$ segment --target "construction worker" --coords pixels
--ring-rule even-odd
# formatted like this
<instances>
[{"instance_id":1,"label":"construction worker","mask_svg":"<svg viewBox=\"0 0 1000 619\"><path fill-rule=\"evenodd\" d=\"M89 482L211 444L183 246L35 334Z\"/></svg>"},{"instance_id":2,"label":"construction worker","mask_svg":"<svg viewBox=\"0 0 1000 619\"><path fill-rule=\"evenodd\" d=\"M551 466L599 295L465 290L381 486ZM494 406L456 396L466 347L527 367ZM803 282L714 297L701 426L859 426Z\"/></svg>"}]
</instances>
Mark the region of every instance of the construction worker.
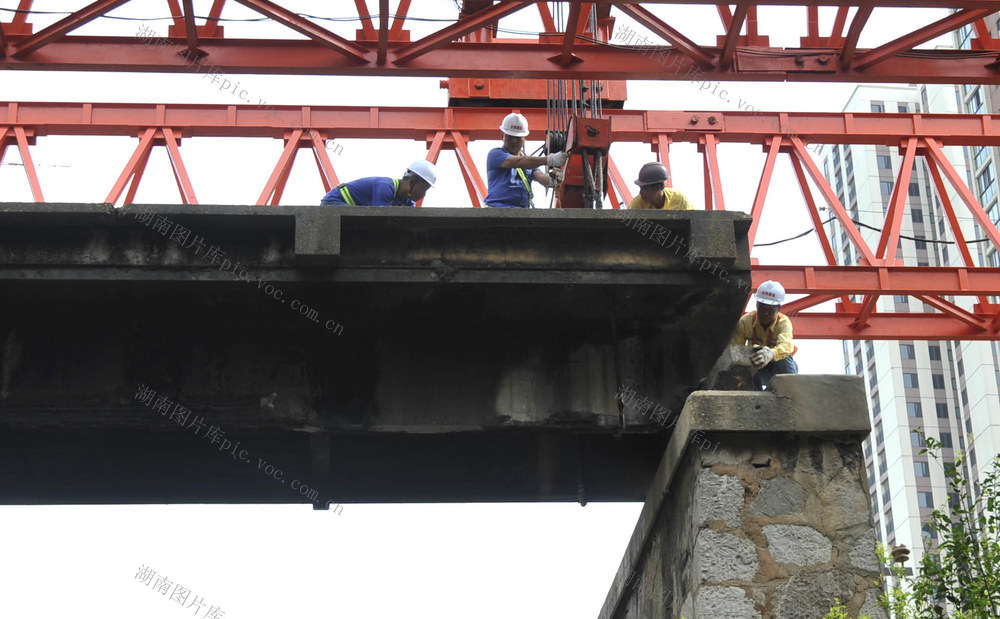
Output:
<instances>
[{"instance_id":1,"label":"construction worker","mask_svg":"<svg viewBox=\"0 0 1000 619\"><path fill-rule=\"evenodd\" d=\"M320 205L415 206L416 202L422 199L429 188L433 186L436 180L436 172L434 164L425 160L417 160L410 165L401 179L385 177L367 177L339 185L326 194L322 200Z\"/></svg>"},{"instance_id":2,"label":"construction worker","mask_svg":"<svg viewBox=\"0 0 1000 619\"><path fill-rule=\"evenodd\" d=\"M797 350L793 342L793 331L790 319L779 311L785 299L784 287L778 282L769 280L761 284L755 295L757 309L743 315L740 319L731 339L730 345L742 345L751 344L754 348L750 361L758 370L753 378L757 390L765 389L775 374L798 374L798 368L793 356Z\"/></svg>"},{"instance_id":3,"label":"construction worker","mask_svg":"<svg viewBox=\"0 0 1000 619\"><path fill-rule=\"evenodd\" d=\"M547 187L553 187L562 181L562 168L570 156L564 152L553 153L546 156L528 156L523 153L525 138L529 133L527 120L522 114L512 113L504 118L500 128L503 135L503 146L492 149L487 156L488 193L484 200L487 207L507 207L532 208L531 179ZM552 169L552 176L547 172L538 166L546 166Z\"/></svg>"},{"instance_id":4,"label":"construction worker","mask_svg":"<svg viewBox=\"0 0 1000 619\"><path fill-rule=\"evenodd\" d=\"M634 198L629 205L628 209L693 210L693 206L684 194L674 189L665 187L665 183L669 178L669 174L665 166L657 162L651 162L643 165L635 182L640 188L639 195Z\"/></svg>"}]
</instances>

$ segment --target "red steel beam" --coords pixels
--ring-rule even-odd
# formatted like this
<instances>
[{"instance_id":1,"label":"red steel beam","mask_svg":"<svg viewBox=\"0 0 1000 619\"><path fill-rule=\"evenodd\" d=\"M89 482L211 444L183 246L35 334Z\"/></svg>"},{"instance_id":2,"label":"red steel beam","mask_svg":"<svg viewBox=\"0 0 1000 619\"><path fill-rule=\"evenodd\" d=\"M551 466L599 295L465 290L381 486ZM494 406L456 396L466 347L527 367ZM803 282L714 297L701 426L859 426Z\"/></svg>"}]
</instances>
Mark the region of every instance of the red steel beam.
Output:
<instances>
[{"instance_id":1,"label":"red steel beam","mask_svg":"<svg viewBox=\"0 0 1000 619\"><path fill-rule=\"evenodd\" d=\"M945 314L913 314L883 313L875 314L869 318L867 326L862 329L851 327L849 323L855 318L852 313L804 312L792 318L795 339L860 340L941 340L994 341L1000 338L996 332L977 328ZM991 316L983 314L984 321Z\"/></svg>"},{"instance_id":2,"label":"red steel beam","mask_svg":"<svg viewBox=\"0 0 1000 619\"><path fill-rule=\"evenodd\" d=\"M762 265L753 267L753 279L756 284L769 280L779 280L789 294L827 294L836 296L877 294L882 295L990 295L1000 295L1000 269L995 268L884 266L797 266Z\"/></svg>"},{"instance_id":3,"label":"red steel beam","mask_svg":"<svg viewBox=\"0 0 1000 619\"><path fill-rule=\"evenodd\" d=\"M790 81L1000 84L1000 70L991 65L998 53L979 50L917 50L890 58L862 70L841 67L836 61L841 48L736 48L731 68L708 68L689 57L680 58L667 72L660 57L674 48L667 46L642 54L640 48L592 44L575 46L573 54L579 61L566 68L551 60L559 55L562 48L555 43L500 39L489 42L453 42L438 34L394 50L391 44L386 65L376 63L377 41L352 42L330 38L322 46L313 41L292 40L214 39L200 41L200 48L223 73L248 73L313 75L353 75L492 78L688 80L689 70L704 70L699 76L708 81ZM75 36L53 41L26 57L0 59L0 69L129 71L183 73L190 69L164 54L160 45L149 45L132 37L93 37ZM705 47L703 52L715 58L721 53L719 48ZM17 45L25 36L8 33L8 40Z\"/></svg>"},{"instance_id":4,"label":"red steel beam","mask_svg":"<svg viewBox=\"0 0 1000 619\"><path fill-rule=\"evenodd\" d=\"M901 140L931 138L938 147L973 145L1000 146L1000 115L821 113L603 110L612 120L611 141L659 144L662 158L665 141L697 143L709 133L720 143L767 144L775 135L784 135L787 145L792 134L801 142L816 143L899 146ZM228 137L283 137L286 130L305 124L303 106L274 106L194 104L88 103L48 102L0 102L0 125L18 124L35 129L36 135L112 135L135 136L145 128L158 126L185 127L185 136ZM510 108L466 108L380 107L375 115L370 107L358 106L308 106L309 127L343 138L423 139L429 132L458 130L473 140L496 139L497 127ZM520 109L532 126L546 126L546 110L525 108ZM709 125L708 117L716 117L716 125Z\"/></svg>"}]
</instances>

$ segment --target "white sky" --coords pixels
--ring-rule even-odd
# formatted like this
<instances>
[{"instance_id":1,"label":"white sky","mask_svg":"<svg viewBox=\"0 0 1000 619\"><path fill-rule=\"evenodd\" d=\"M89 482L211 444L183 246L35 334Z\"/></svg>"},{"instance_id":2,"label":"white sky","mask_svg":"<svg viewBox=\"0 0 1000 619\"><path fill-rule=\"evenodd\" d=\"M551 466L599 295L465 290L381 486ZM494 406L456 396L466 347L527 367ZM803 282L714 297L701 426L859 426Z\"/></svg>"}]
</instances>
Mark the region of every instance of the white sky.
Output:
<instances>
[{"instance_id":1,"label":"white sky","mask_svg":"<svg viewBox=\"0 0 1000 619\"><path fill-rule=\"evenodd\" d=\"M280 616L490 618L544 619L597 616L640 509L640 504L590 504L583 508L575 504L439 505L346 505L341 516L303 506L186 506L0 507L0 617L179 617L190 612L134 580L139 565L146 565L205 599L206 605L221 606L227 618L270 618ZM163 75L7 71L0 74L0 101L147 102L238 103L234 95L219 91L200 76L186 73ZM405 79L237 75L252 98L285 105L446 106L448 101L436 78ZM792 84L728 83L729 103L684 82L629 82L628 108L737 111L737 97L762 110L839 112L854 88L853 84ZM136 139L48 137L32 149L47 201L102 202L135 147ZM279 141L266 139L220 140L203 138L184 140L181 150L201 204L254 203L281 150ZM332 161L341 180L373 175L393 175L425 153L422 142L342 140L343 154ZM787 161L777 166L758 236L759 243L789 237L812 227ZM759 147L722 145L719 151L727 209L748 212L765 158ZM941 17L942 11L876 8L859 46L873 47ZM649 5L696 42L710 44L722 30L713 7L669 8ZM794 46L805 31L805 8L763 7L759 15L762 34L770 35L772 44ZM155 149L136 202L180 202L163 149ZM467 206L469 200L452 153L445 152L439 162L439 183L428 195L424 206ZM701 160L692 145L672 147L673 185L703 204ZM797 359L803 373L842 373L840 342L800 341ZM821 264L817 237L811 236L753 253L764 264ZM301 153L282 204L317 204L323 192L313 161ZM17 153L11 148L0 169L0 198L6 201L32 200ZM653 155L645 145L617 144L611 151L627 180ZM226 23L227 36L299 36L271 23ZM74 33L133 35L143 22L102 20ZM114 15L150 17L166 15L166 3L136 0L115 11ZM455 8L450 0L415 2L414 16L454 17ZM351 2L321 9L306 2L281 2L293 10L327 16L351 14ZM537 12L502 21L501 27L538 31ZM79 9L80 1L43 2L46 11ZM321 22L335 32L351 38L356 24ZM252 12L232 2L222 17L254 17ZM472 144L472 157L483 163L491 142ZM414 40L440 25L414 24ZM834 10L823 8L821 31L829 27ZM149 20L146 24L163 35L169 22ZM196 14L207 14L209 2L195 0ZM16 0L2 0L0 8L16 8ZM59 17L32 19L43 26ZM618 13L619 23L635 24ZM539 145L529 137L528 151Z\"/></svg>"}]
</instances>

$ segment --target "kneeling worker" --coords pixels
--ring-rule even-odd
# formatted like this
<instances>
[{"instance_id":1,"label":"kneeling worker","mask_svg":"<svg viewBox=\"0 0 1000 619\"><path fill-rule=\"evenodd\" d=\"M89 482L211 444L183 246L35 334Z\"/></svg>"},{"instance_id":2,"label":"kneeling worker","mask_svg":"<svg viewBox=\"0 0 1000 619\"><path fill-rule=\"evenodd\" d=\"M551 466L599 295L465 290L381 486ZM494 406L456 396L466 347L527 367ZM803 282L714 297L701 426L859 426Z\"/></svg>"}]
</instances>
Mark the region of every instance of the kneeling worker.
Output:
<instances>
[{"instance_id":1,"label":"kneeling worker","mask_svg":"<svg viewBox=\"0 0 1000 619\"><path fill-rule=\"evenodd\" d=\"M433 186L436 180L435 165L425 160L417 160L410 165L401 179L385 177L367 177L339 185L326 194L322 200L320 205L407 206L415 206L416 202L422 199L429 188Z\"/></svg>"},{"instance_id":2,"label":"kneeling worker","mask_svg":"<svg viewBox=\"0 0 1000 619\"><path fill-rule=\"evenodd\" d=\"M753 345L755 350L750 360L758 370L754 377L754 382L757 389L764 390L775 374L798 374L798 368L792 356L797 350L793 343L793 331L790 319L779 311L786 295L781 284L775 281L766 281L760 285L755 295L757 309L741 316L731 340L730 345Z\"/></svg>"},{"instance_id":3,"label":"kneeling worker","mask_svg":"<svg viewBox=\"0 0 1000 619\"><path fill-rule=\"evenodd\" d=\"M670 178L665 166L660 163L652 162L642 166L635 182L640 188L639 195L634 198L629 205L628 209L690 210L694 209L684 194L674 189L665 187L665 182Z\"/></svg>"},{"instance_id":4,"label":"kneeling worker","mask_svg":"<svg viewBox=\"0 0 1000 619\"><path fill-rule=\"evenodd\" d=\"M552 187L561 182L561 169L570 157L566 152L553 153L546 156L528 156L523 153L524 139L529 133L527 120L522 114L512 113L505 117L500 127L503 137L503 146L492 149L488 154L487 161L488 192L484 200L486 207L497 207L532 208L531 180L536 181L547 187ZM547 166L553 169L553 178L538 166Z\"/></svg>"}]
</instances>

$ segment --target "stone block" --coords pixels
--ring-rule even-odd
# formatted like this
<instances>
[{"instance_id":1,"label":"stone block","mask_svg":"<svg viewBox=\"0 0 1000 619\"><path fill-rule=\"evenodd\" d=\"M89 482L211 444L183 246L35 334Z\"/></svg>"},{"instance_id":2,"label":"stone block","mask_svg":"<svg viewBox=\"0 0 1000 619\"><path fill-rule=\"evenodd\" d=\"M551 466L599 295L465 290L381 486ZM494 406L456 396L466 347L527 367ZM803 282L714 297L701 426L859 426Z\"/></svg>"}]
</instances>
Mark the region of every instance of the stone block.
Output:
<instances>
[{"instance_id":1,"label":"stone block","mask_svg":"<svg viewBox=\"0 0 1000 619\"><path fill-rule=\"evenodd\" d=\"M825 616L838 598L843 601L851 599L855 592L855 583L853 575L838 571L824 571L822 572L804 572L792 577L788 582L776 588L773 598L773 609L772 619L817 619Z\"/></svg>"},{"instance_id":2,"label":"stone block","mask_svg":"<svg viewBox=\"0 0 1000 619\"><path fill-rule=\"evenodd\" d=\"M876 554L876 538L874 528L869 528L867 532L857 539L857 540L852 546L848 554L848 559L850 566L870 573L877 574L880 572L880 566L878 558Z\"/></svg>"},{"instance_id":3,"label":"stone block","mask_svg":"<svg viewBox=\"0 0 1000 619\"><path fill-rule=\"evenodd\" d=\"M803 566L809 566L829 562L832 557L832 542L812 527L793 525L768 525L763 528L771 556L779 563Z\"/></svg>"},{"instance_id":4,"label":"stone block","mask_svg":"<svg viewBox=\"0 0 1000 619\"><path fill-rule=\"evenodd\" d=\"M861 524L872 524L868 494L865 487L865 480L859 479L848 469L842 469L838 475L820 492L820 500L822 508L822 520L825 526L837 530Z\"/></svg>"},{"instance_id":5,"label":"stone block","mask_svg":"<svg viewBox=\"0 0 1000 619\"><path fill-rule=\"evenodd\" d=\"M729 533L703 529L698 534L695 545L693 570L698 583L716 583L736 580L751 581L760 569L760 565L756 547L751 541Z\"/></svg>"},{"instance_id":6,"label":"stone block","mask_svg":"<svg viewBox=\"0 0 1000 619\"><path fill-rule=\"evenodd\" d=\"M761 614L756 609L752 600L746 597L744 590L737 587L702 587L695 596L693 619L715 619L719 618L734 619L761 619Z\"/></svg>"},{"instance_id":7,"label":"stone block","mask_svg":"<svg viewBox=\"0 0 1000 619\"><path fill-rule=\"evenodd\" d=\"M773 479L761 481L761 488L750 507L750 514L772 516L786 515L801 512L805 509L805 494L803 488L795 479L787 477L778 477Z\"/></svg>"},{"instance_id":8,"label":"stone block","mask_svg":"<svg viewBox=\"0 0 1000 619\"><path fill-rule=\"evenodd\" d=\"M710 521L720 520L730 527L741 527L743 523L742 512L744 505L744 489L739 479L731 475L718 475L709 470L704 470L697 479L693 512L694 525L697 529Z\"/></svg>"},{"instance_id":9,"label":"stone block","mask_svg":"<svg viewBox=\"0 0 1000 619\"><path fill-rule=\"evenodd\" d=\"M878 588L873 588L865 591L865 601L859 612L859 616L867 616L873 619L888 619L886 612L879 606L878 602L879 598L882 594L882 590Z\"/></svg>"}]
</instances>

